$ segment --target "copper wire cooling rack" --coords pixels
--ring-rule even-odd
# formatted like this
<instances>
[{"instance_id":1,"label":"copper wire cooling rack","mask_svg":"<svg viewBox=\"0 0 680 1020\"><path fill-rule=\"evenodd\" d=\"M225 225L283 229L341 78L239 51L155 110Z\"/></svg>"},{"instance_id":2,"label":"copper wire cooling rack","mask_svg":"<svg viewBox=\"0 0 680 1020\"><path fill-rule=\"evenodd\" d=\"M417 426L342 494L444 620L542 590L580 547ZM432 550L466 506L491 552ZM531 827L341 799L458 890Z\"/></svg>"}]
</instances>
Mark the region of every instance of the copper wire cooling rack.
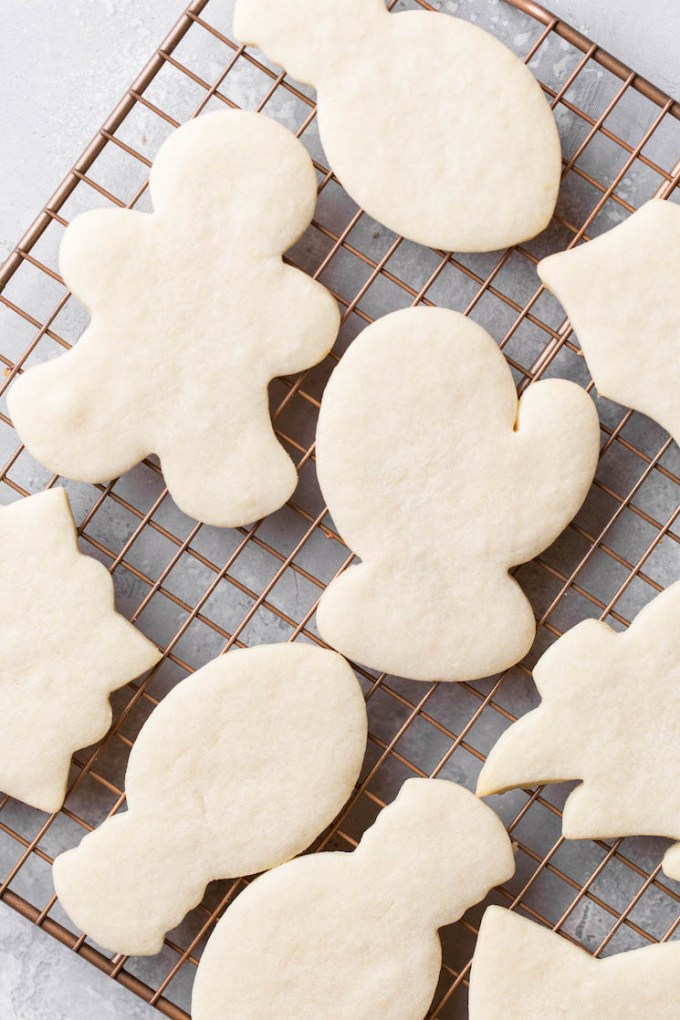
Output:
<instances>
[{"instance_id":1,"label":"copper wire cooling rack","mask_svg":"<svg viewBox=\"0 0 680 1020\"><path fill-rule=\"evenodd\" d=\"M320 641L313 621L316 603L327 582L353 558L336 535L316 485L313 438L320 393L343 349L374 317L399 307L436 304L458 309L489 328L501 345L520 389L539 377L562 376L592 387L576 340L557 303L539 287L535 267L538 258L608 230L654 194L677 200L680 151L680 106L531 0L470 0L440 5L493 31L530 64L556 112L564 146L564 183L556 217L543 237L507 252L471 257L423 249L392 235L356 208L327 168L317 135L313 94L231 39L230 0L193 0L0 271L0 395L25 367L68 350L83 329L84 314L66 291L56 269L56 251L66 223L82 209L108 204L149 208L145 182L152 159L166 135L188 117L226 105L260 109L293 128L316 160L320 200L313 225L289 257L332 289L343 311L343 328L335 351L322 366L271 386L276 432L297 462L301 484L284 509L253 527L222 531L200 526L182 515L169 498L154 458L105 487L83 486L50 476L22 450L3 402L0 408L0 492L4 503L58 483L69 489L83 550L107 563L115 581L118 607L165 650L158 669L113 696L115 726L101 744L75 755L67 804L57 816L47 817L6 798L0 801L0 895L7 904L174 1020L188 1017L192 980L206 937L244 881L214 883L202 903L167 939L162 954L150 960L110 957L72 927L53 895L50 870L53 857L122 805L125 762L136 734L158 700L183 677L226 648L279 640ZM314 848L349 849L410 775L448 776L472 788L486 754L504 727L537 702L529 671L537 656L568 627L589 616L623 629L646 602L680 575L680 531L676 529L680 454L656 424L600 399L602 454L597 477L584 509L555 545L516 573L537 611L538 639L527 661L504 675L471 684L428 686L356 669L368 703L371 736L361 784L344 811ZM493 799L517 845L517 875L491 897L577 941L598 956L674 937L680 918L680 888L659 872L664 840L564 841L559 834L566 787L552 786ZM464 1018L470 959L482 906L443 932L444 966L430 1017ZM392 1L396 10L431 4Z\"/></svg>"}]
</instances>

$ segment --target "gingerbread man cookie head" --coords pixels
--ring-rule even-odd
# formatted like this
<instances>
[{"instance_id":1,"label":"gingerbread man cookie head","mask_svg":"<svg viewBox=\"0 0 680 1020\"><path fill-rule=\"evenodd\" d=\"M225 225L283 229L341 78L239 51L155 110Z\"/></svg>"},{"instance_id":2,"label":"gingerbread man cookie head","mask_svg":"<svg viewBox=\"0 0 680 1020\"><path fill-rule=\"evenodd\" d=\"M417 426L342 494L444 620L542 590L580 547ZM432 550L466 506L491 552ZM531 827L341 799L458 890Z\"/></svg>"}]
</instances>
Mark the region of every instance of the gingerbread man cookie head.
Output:
<instances>
[{"instance_id":1,"label":"gingerbread man cookie head","mask_svg":"<svg viewBox=\"0 0 680 1020\"><path fill-rule=\"evenodd\" d=\"M433 11L415 10L389 14L382 0L237 0L233 32L241 41L255 45L294 76L318 88L318 128L328 163L348 193L367 213L395 232L438 249L476 252L502 248L533 237L547 226L555 206L561 176L561 148L555 121L545 96L528 67L493 35L464 20Z\"/></svg>"},{"instance_id":2,"label":"gingerbread man cookie head","mask_svg":"<svg viewBox=\"0 0 680 1020\"><path fill-rule=\"evenodd\" d=\"M295 464L275 435L269 412L268 384L275 376L292 374L314 365L328 353L337 333L340 312L326 288L283 261L283 254L311 221L316 195L315 171L303 146L288 130L261 113L222 110L183 125L162 147L150 176L154 213L106 209L83 214L67 228L60 254L61 273L76 295L91 311L92 321L72 352L26 371L10 388L8 401L15 428L34 457L57 474L100 484L118 476L152 453L158 454L169 491L181 509L198 520L218 526L243 526L281 507L298 483Z\"/></svg>"},{"instance_id":3,"label":"gingerbread man cookie head","mask_svg":"<svg viewBox=\"0 0 680 1020\"><path fill-rule=\"evenodd\" d=\"M409 888L410 894L404 905L406 910L414 900L431 906L429 922L437 926L449 923L471 906L484 898L489 890L512 876L515 866L512 846L502 823L496 814L464 788L452 782L412 779L404 783L395 802L381 812L376 823L364 834L356 854L356 862L375 869L383 883L393 882L397 889ZM455 872L464 877L464 882L452 881L453 850L455 846Z\"/></svg>"}]
</instances>

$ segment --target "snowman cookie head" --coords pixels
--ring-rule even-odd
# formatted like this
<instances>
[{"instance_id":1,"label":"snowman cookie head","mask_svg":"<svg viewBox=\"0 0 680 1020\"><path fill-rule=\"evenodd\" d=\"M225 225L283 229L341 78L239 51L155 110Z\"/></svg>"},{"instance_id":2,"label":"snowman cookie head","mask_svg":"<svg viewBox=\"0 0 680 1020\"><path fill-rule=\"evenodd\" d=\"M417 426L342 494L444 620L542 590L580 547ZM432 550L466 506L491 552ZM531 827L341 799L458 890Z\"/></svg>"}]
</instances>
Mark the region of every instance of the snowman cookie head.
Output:
<instances>
[{"instance_id":1,"label":"snowman cookie head","mask_svg":"<svg viewBox=\"0 0 680 1020\"><path fill-rule=\"evenodd\" d=\"M318 86L319 80L337 72L347 72L346 44L358 44L365 35L371 35L374 29L387 15L383 0L315 0L237 0L233 28L236 37L260 48L276 63L286 68L294 78Z\"/></svg>"},{"instance_id":2,"label":"snowman cookie head","mask_svg":"<svg viewBox=\"0 0 680 1020\"><path fill-rule=\"evenodd\" d=\"M483 899L489 890L512 876L515 866L511 843L498 816L465 788L446 780L410 779L404 783L395 802L380 814L376 823L363 836L357 853L366 866L367 862L380 873L381 881L412 890L405 907L414 899L431 904L431 920L437 925L449 923L471 905ZM465 876L464 884L455 878Z\"/></svg>"}]
</instances>

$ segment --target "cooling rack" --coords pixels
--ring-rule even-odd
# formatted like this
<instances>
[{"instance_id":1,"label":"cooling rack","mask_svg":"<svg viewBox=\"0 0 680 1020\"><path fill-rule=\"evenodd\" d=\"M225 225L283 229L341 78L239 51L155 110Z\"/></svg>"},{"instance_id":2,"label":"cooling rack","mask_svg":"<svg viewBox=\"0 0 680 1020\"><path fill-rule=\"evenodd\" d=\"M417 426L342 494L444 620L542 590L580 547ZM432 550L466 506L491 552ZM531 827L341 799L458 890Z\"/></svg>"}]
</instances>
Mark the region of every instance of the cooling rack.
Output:
<instances>
[{"instance_id":1,"label":"cooling rack","mask_svg":"<svg viewBox=\"0 0 680 1020\"><path fill-rule=\"evenodd\" d=\"M675 202L680 171L680 105L531 0L469 0L431 5L422 0L389 3L395 10L434 7L477 21L501 38L532 67L555 111L563 141L564 180L556 217L541 238L508 251L477 257L420 248L389 233L355 207L328 169L317 135L313 93L231 39L231 0L193 0L0 271L0 494L4 503L58 483L69 491L83 551L104 561L113 576L119 608L164 649L163 662L148 675L114 695L114 725L102 743L75 755L65 807L51 818L6 798L0 799L0 895L7 904L174 1020L187 1020L195 966L216 920L247 880L211 884L201 905L167 938L161 955L148 960L111 956L74 928L53 895L49 868L55 856L124 803L124 768L134 737L154 706L179 680L225 648L282 640L320 641L313 616L321 591L353 559L336 534L316 484L313 439L320 394L333 366L354 336L378 315L416 304L454 307L487 327L501 345L520 390L539 377L562 376L593 390L584 361L560 306L538 285L537 259L608 230L654 194ZM166 134L191 116L226 105L257 109L286 123L310 149L318 175L319 203L314 223L289 258L332 289L344 314L337 348L320 367L272 384L272 411L278 435L299 466L300 485L287 507L252 527L224 531L197 525L173 506L154 457L107 486L84 486L50 476L21 448L3 398L17 373L72 346L87 320L57 274L56 252L67 221L84 209L108 204L149 209L145 177ZM602 618L620 630L662 588L680 576L679 452L655 424L594 394L600 412L602 448L597 478L582 512L550 550L515 573L534 605L539 628L528 660L504 674L474 684L420 685L356 668L368 705L371 737L360 785L341 815L313 848L350 849L408 776L446 776L473 788L486 754L504 728L538 702L529 674L536 657L566 629L586 617ZM517 846L517 876L489 898L518 910L600 955L675 937L680 919L680 888L659 872L664 840L564 841L560 834L561 807L571 786L550 786L492 798ZM444 964L430 1018L466 1018L467 980L482 905L443 932Z\"/></svg>"}]
</instances>

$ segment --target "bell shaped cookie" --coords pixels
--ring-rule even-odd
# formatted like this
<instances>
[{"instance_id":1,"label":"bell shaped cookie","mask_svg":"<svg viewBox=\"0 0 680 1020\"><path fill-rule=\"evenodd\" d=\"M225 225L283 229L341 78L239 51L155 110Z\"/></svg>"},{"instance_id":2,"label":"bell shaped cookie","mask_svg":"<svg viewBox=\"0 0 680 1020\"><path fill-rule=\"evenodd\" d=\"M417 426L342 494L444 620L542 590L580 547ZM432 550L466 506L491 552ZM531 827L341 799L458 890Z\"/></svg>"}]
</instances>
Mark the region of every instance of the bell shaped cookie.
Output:
<instances>
[{"instance_id":1,"label":"bell shaped cookie","mask_svg":"<svg viewBox=\"0 0 680 1020\"><path fill-rule=\"evenodd\" d=\"M364 699L354 673L340 655L304 644L280 644L233 651L217 658L178 685L153 712L139 734L131 752L126 776L127 810L108 819L77 846L56 859L53 871L55 887L63 907L75 923L110 952L149 956L160 951L164 937L201 899L209 881L246 875L276 866L306 849L338 813L357 781L366 746L367 722Z\"/></svg>"},{"instance_id":2,"label":"bell shaped cookie","mask_svg":"<svg viewBox=\"0 0 680 1020\"><path fill-rule=\"evenodd\" d=\"M548 257L539 263L538 271L542 281L564 306L577 336L596 386L602 396L646 414L661 424L676 441L680 441L680 297L677 282L680 265L680 207L668 201L656 199L651 201L617 227L593 240L574 249Z\"/></svg>"},{"instance_id":3,"label":"bell shaped cookie","mask_svg":"<svg viewBox=\"0 0 680 1020\"><path fill-rule=\"evenodd\" d=\"M492 887L511 878L515 868L511 843L497 815L461 787L446 780L411 779L405 783L395 802L384 810L352 853L331 852L299 858L257 879L230 905L208 942L197 973L192 1000L192 1020L265 1020L313 1020L332 1016L334 1020L423 1020L434 994L441 968L441 949L437 929L458 919L467 908L481 901Z\"/></svg>"},{"instance_id":4,"label":"bell shaped cookie","mask_svg":"<svg viewBox=\"0 0 680 1020\"><path fill-rule=\"evenodd\" d=\"M10 387L8 399L13 422L32 455L52 471L85 482L102 483L123 473L151 453L158 453L169 491L182 510L198 520L218 526L242 526L279 508L291 495L298 481L294 464L275 437L269 415L267 386L273 377L297 372L319 362L330 351L340 318L336 302L322 286L283 262L282 256L311 222L316 200L316 174L304 147L290 132L266 116L237 110L207 114L184 125L161 147L149 178L154 214L123 210L97 210L78 217L67 229L60 252L60 268L67 284L92 313L91 323L72 352L29 370Z\"/></svg>"},{"instance_id":5,"label":"bell shaped cookie","mask_svg":"<svg viewBox=\"0 0 680 1020\"><path fill-rule=\"evenodd\" d=\"M66 492L58 487L0 508L0 791L50 814L59 810L64 801L72 753L101 739L111 725L110 693L152 667L162 656L156 647L115 611L113 580L103 564L80 553Z\"/></svg>"},{"instance_id":6,"label":"bell shaped cookie","mask_svg":"<svg viewBox=\"0 0 680 1020\"><path fill-rule=\"evenodd\" d=\"M472 321L448 309L420 308L395 312L369 326L351 346L332 375L323 397L317 432L317 469L321 487L340 536L362 561L335 579L322 597L316 618L324 640L348 657L372 668L418 680L463 681L487 676L512 666L528 652L536 630L531 606L508 570L546 549L580 508L595 472L599 445L598 419L592 400L576 384L556 379L532 384L519 403L511 373L493 338Z\"/></svg>"},{"instance_id":7,"label":"bell shaped cookie","mask_svg":"<svg viewBox=\"0 0 680 1020\"><path fill-rule=\"evenodd\" d=\"M340 3L315 0L236 0L234 33L241 41L259 46L266 55L298 79L317 87L319 130L328 162L348 193L373 217L406 238L440 249L476 252L504 248L535 236L548 225L555 207L561 176L561 148L555 121L541 88L526 65L495 37L471 23L442 13L417 11L388 14L383 0L344 0Z\"/></svg>"},{"instance_id":8,"label":"bell shaped cookie","mask_svg":"<svg viewBox=\"0 0 680 1020\"><path fill-rule=\"evenodd\" d=\"M680 841L680 585L678 581L644 608L627 631L618 634L603 622L588 619L566 633L542 657L534 669L534 678L543 702L507 730L493 748L480 775L477 793L482 796L551 781L584 780L567 799L563 813L563 831L566 838L608 838L637 835L667 836ZM668 876L680 880L680 844L670 848L663 862Z\"/></svg>"},{"instance_id":9,"label":"bell shaped cookie","mask_svg":"<svg viewBox=\"0 0 680 1020\"><path fill-rule=\"evenodd\" d=\"M515 913L492 905L485 912L480 929L471 971L469 997L469 1020L625 1020L677 1020L680 997L680 942L649 946L602 959L596 958L563 937Z\"/></svg>"}]
</instances>

